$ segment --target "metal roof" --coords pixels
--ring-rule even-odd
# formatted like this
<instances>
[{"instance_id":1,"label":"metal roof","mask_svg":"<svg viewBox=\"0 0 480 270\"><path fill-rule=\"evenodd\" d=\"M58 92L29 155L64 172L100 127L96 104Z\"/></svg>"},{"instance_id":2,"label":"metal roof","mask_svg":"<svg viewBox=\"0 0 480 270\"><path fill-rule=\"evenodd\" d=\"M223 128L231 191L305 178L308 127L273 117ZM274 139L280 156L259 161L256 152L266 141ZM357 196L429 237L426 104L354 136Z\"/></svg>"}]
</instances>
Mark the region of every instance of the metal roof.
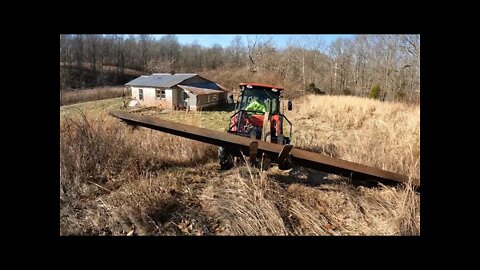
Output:
<instances>
[{"instance_id":1,"label":"metal roof","mask_svg":"<svg viewBox=\"0 0 480 270\"><path fill-rule=\"evenodd\" d=\"M215 90L223 90L221 86L218 84L214 82L208 81L210 82L206 82L194 83L184 84L184 85L193 87L202 88L210 89Z\"/></svg>"},{"instance_id":2,"label":"metal roof","mask_svg":"<svg viewBox=\"0 0 480 270\"><path fill-rule=\"evenodd\" d=\"M171 87L180 83L187 79L197 76L197 74L193 74L179 73L175 74L165 73L155 73L149 76L142 76L135 79L125 84L125 85L130 86L134 86L157 87Z\"/></svg>"},{"instance_id":3,"label":"metal roof","mask_svg":"<svg viewBox=\"0 0 480 270\"><path fill-rule=\"evenodd\" d=\"M198 96L199 95L211 94L218 93L224 93L224 91L198 87L183 85L177 85L181 88L194 94Z\"/></svg>"}]
</instances>

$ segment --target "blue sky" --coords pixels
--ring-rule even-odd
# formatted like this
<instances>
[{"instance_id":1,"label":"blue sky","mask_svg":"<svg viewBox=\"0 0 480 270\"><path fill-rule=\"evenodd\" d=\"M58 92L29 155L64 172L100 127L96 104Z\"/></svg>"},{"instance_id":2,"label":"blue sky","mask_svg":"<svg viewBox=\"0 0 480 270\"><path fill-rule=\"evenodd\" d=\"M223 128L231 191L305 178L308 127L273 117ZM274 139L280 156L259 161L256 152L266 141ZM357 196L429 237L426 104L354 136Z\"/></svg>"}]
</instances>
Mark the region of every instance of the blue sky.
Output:
<instances>
[{"instance_id":1,"label":"blue sky","mask_svg":"<svg viewBox=\"0 0 480 270\"><path fill-rule=\"evenodd\" d=\"M209 47L216 43L224 47L229 46L233 38L238 35L234 34L226 34L222 35L218 34L195 34L191 35L181 34L177 34L178 39L181 44L189 44L196 40L197 40L198 44L207 47ZM302 35L276 34L278 35L262 35L262 38L265 39L272 37L275 42L276 46L280 48L285 48L289 40L297 39L305 35ZM329 35L306 35L312 37L317 36L321 36L325 41L327 45L338 37L351 38L354 36L352 35L347 35L343 34L341 35L327 34ZM252 40L255 40L255 35L240 35L242 39L245 46L247 43L247 37ZM158 39L164 35L151 35Z\"/></svg>"}]
</instances>

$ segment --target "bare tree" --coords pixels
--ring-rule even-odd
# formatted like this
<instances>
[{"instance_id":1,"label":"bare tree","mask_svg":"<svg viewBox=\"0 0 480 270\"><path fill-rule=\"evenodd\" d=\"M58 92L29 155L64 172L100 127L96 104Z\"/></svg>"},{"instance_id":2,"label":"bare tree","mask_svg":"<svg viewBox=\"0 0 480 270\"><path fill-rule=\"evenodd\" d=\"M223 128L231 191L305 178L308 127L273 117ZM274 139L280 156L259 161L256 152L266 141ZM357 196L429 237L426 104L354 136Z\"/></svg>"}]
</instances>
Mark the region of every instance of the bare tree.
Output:
<instances>
[{"instance_id":1,"label":"bare tree","mask_svg":"<svg viewBox=\"0 0 480 270\"><path fill-rule=\"evenodd\" d=\"M154 59L150 59L147 63L147 68L146 70L152 73L158 72L162 72L166 73L170 72L175 69L173 67L174 62L173 59L166 59L156 58Z\"/></svg>"},{"instance_id":2,"label":"bare tree","mask_svg":"<svg viewBox=\"0 0 480 270\"><path fill-rule=\"evenodd\" d=\"M232 66L237 67L239 67L241 65L243 53L244 49L245 49L243 44L242 37L239 35L237 35L231 42L229 49L231 53L232 61Z\"/></svg>"},{"instance_id":3,"label":"bare tree","mask_svg":"<svg viewBox=\"0 0 480 270\"><path fill-rule=\"evenodd\" d=\"M260 35L256 35L254 39L252 40L247 37L247 39L248 57L250 61L249 70L256 72L258 69L256 61L257 57L261 56L262 51L262 47L267 46L271 43L273 38L271 37L265 39L265 37Z\"/></svg>"},{"instance_id":4,"label":"bare tree","mask_svg":"<svg viewBox=\"0 0 480 270\"><path fill-rule=\"evenodd\" d=\"M420 92L420 35L356 35L352 38L339 38L327 45L322 35L303 35L290 39L285 48L280 48L275 44L272 36L260 36L248 37L236 36L226 49L217 44L211 47L205 47L195 42L182 46L175 35L166 35L157 41L149 35L77 35L61 34L60 39L60 88L80 88L89 86L126 83L125 68L146 72L168 72L172 70L180 70L190 72L197 72L225 68L219 77L220 83L224 80L233 85L234 74L239 74L238 78L243 78L242 71L257 71L259 80L280 83L298 94L305 91L307 85L313 83L322 90L337 94L351 94L366 96L373 84L379 84L386 99L403 100L414 98ZM222 76L229 77L222 80Z\"/></svg>"}]
</instances>

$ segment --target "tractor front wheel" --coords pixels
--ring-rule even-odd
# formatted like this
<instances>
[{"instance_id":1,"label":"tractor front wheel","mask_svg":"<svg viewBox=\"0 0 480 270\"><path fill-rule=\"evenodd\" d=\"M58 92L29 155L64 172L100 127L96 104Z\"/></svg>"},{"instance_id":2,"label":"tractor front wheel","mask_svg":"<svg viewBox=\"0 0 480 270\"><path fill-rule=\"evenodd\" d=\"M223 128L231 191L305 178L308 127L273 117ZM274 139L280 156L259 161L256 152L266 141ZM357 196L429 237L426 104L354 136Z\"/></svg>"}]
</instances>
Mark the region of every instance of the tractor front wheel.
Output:
<instances>
[{"instance_id":1,"label":"tractor front wheel","mask_svg":"<svg viewBox=\"0 0 480 270\"><path fill-rule=\"evenodd\" d=\"M223 147L219 147L218 151L219 163L222 171L223 170L227 170L232 168L234 164L232 155L229 153L227 149Z\"/></svg>"}]
</instances>

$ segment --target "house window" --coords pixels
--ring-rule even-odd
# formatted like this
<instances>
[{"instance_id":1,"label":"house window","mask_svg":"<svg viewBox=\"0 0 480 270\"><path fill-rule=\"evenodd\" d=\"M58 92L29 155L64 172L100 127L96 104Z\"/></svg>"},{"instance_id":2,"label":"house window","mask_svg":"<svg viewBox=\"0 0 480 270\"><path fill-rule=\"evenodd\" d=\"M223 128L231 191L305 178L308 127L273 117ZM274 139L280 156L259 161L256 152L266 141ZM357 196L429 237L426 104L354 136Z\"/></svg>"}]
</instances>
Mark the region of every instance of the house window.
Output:
<instances>
[{"instance_id":1,"label":"house window","mask_svg":"<svg viewBox=\"0 0 480 270\"><path fill-rule=\"evenodd\" d=\"M216 101L218 100L218 94L213 94L213 100Z\"/></svg>"},{"instance_id":2,"label":"house window","mask_svg":"<svg viewBox=\"0 0 480 270\"><path fill-rule=\"evenodd\" d=\"M159 99L164 99L166 98L165 94L165 90L161 90L157 89L156 92L156 98Z\"/></svg>"},{"instance_id":3,"label":"house window","mask_svg":"<svg viewBox=\"0 0 480 270\"><path fill-rule=\"evenodd\" d=\"M143 100L144 99L143 94L143 89L139 89L139 100Z\"/></svg>"}]
</instances>

